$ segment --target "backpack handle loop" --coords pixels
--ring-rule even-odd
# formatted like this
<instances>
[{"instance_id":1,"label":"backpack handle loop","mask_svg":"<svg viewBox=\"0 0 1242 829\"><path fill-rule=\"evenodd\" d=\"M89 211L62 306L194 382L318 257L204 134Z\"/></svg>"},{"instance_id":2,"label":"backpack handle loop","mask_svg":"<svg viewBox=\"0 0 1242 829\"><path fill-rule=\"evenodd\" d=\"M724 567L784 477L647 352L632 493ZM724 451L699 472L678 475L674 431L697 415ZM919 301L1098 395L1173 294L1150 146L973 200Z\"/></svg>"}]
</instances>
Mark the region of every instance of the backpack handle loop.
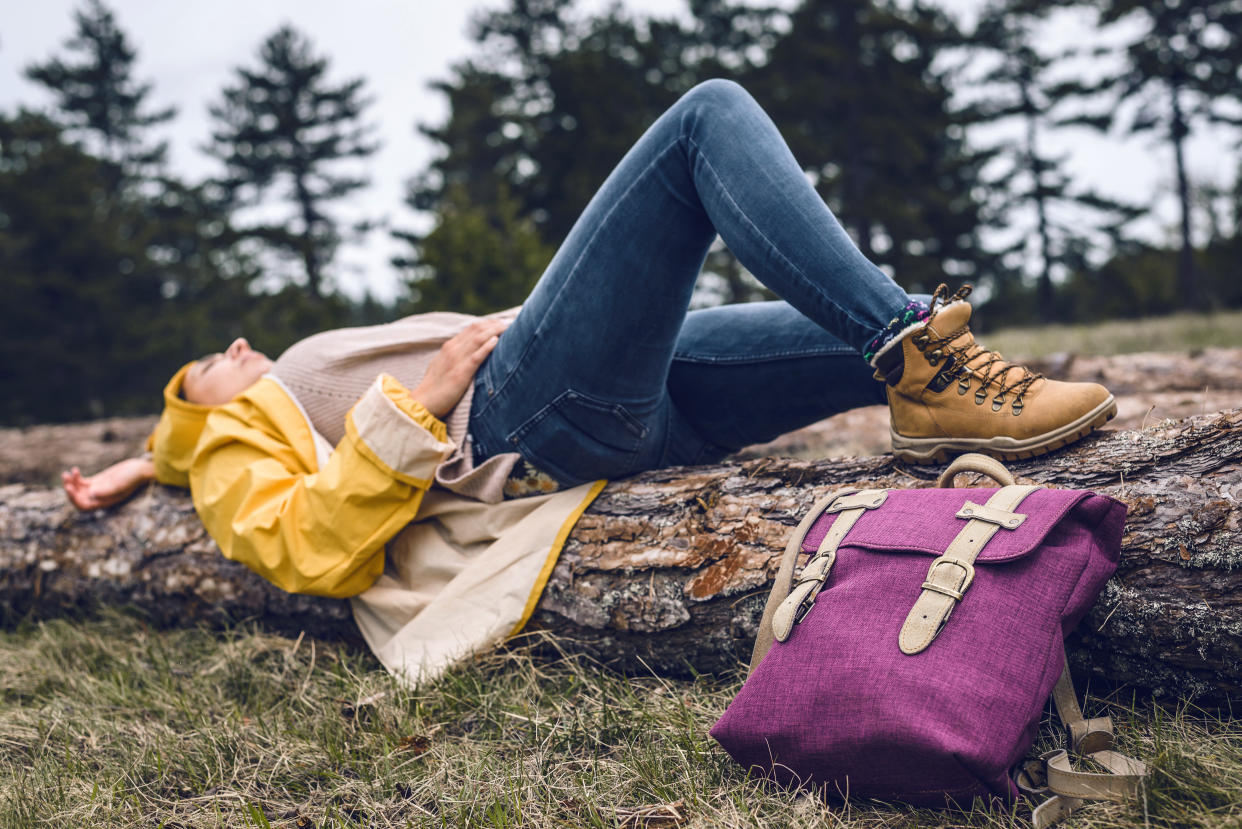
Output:
<instances>
[{"instance_id":1,"label":"backpack handle loop","mask_svg":"<svg viewBox=\"0 0 1242 829\"><path fill-rule=\"evenodd\" d=\"M955 476L963 472L973 472L985 475L995 480L1003 486L1011 486L1015 484L1015 478L1001 462L991 457L976 453L969 453L957 457L946 469L937 480L937 488L953 488Z\"/></svg>"}]
</instances>

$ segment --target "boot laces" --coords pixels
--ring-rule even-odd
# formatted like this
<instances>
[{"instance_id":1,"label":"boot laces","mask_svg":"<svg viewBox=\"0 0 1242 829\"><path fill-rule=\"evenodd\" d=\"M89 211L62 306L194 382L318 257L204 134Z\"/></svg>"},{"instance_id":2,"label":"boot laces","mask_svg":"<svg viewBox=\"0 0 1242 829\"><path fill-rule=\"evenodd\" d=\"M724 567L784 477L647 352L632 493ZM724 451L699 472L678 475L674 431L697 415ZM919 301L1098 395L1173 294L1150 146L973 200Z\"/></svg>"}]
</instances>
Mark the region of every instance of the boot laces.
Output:
<instances>
[{"instance_id":1,"label":"boot laces","mask_svg":"<svg viewBox=\"0 0 1242 829\"><path fill-rule=\"evenodd\" d=\"M972 373L980 382L978 394L985 394L988 388L995 385L997 389L996 400L1003 400L1011 390L1015 393L1014 405L1020 410L1023 395L1042 375L1023 366L1005 361L1000 353L983 348L970 333L968 324L963 324L953 331L938 337L929 337L925 347L926 352L939 349L948 356L956 358L958 367L956 373L958 379L967 380ZM963 285L949 296L947 285L941 283L933 293L927 325L932 322L941 308L954 302L965 299L972 293L972 285ZM950 344L964 334L968 337L957 347ZM1009 378L1012 372L1017 372L1015 381L1009 383Z\"/></svg>"}]
</instances>

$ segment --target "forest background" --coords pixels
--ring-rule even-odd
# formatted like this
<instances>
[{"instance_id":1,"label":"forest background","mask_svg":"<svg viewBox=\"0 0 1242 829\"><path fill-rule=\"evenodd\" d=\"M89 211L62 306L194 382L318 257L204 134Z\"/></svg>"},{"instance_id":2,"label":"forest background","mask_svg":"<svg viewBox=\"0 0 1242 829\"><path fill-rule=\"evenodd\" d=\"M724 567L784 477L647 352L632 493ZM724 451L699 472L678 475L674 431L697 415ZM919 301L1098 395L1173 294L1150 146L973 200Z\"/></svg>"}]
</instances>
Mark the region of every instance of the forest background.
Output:
<instances>
[{"instance_id":1,"label":"forest background","mask_svg":"<svg viewBox=\"0 0 1242 829\"><path fill-rule=\"evenodd\" d=\"M73 40L24 71L57 102L50 108L0 111L0 425L155 412L163 383L180 364L242 335L273 356L304 335L335 326L376 323L431 309L483 313L519 304L586 202L625 150L663 109L698 81L718 76L740 81L773 116L811 180L864 251L908 289L928 291L941 281L975 283L983 327L1103 319L1241 306L1242 216L1242 3L1237 0L1094 0L1078 3L993 0L967 22L934 3L807 0L792 6L689 0L688 13L667 19L614 6L590 11L566 0L510 0L475 13L469 34L477 50L433 85L449 104L445 119L416 127L438 148L430 163L408 172L408 218L344 219L338 205L365 186L376 147L367 79L342 77L306 35L289 24L273 31L210 103L211 127L202 144L218 172L194 181L173 172L158 132L178 111L157 105L157 85L136 71L137 49L108 5L88 0L75 13ZM1088 187L1050 147L1060 138L1088 133L1147 142L1164 191L1136 203ZM391 261L404 289L394 302L342 292L339 251L351 238L389 233L403 251ZM722 245L711 252L695 298L697 306L769 296ZM1214 176L1193 176L1185 146L1205 130L1229 137ZM1061 45L1045 36L1048 19L1069 9L1086 16L1088 36ZM1173 221L1154 215L1154 204L1169 195L1177 207Z\"/></svg>"}]
</instances>

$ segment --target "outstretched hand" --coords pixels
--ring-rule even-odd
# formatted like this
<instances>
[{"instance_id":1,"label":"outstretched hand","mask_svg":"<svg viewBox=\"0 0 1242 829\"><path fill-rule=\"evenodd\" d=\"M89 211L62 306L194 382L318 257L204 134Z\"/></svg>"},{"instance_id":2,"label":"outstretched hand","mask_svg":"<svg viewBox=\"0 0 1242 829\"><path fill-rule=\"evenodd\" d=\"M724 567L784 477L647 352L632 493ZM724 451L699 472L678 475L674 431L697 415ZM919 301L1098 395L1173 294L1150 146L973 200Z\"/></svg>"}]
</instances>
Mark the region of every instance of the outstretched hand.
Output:
<instances>
[{"instance_id":1,"label":"outstretched hand","mask_svg":"<svg viewBox=\"0 0 1242 829\"><path fill-rule=\"evenodd\" d=\"M71 503L80 510L91 510L111 506L124 500L140 485L154 478L154 464L147 458L131 458L117 463L90 477L83 476L77 466L62 473L62 484Z\"/></svg>"},{"instance_id":2,"label":"outstretched hand","mask_svg":"<svg viewBox=\"0 0 1242 829\"><path fill-rule=\"evenodd\" d=\"M460 333L446 341L431 361L423 378L417 387L411 391L411 396L438 418L444 418L460 400L471 383L478 368L495 347L501 333L512 323L510 319L482 319L472 323Z\"/></svg>"}]
</instances>

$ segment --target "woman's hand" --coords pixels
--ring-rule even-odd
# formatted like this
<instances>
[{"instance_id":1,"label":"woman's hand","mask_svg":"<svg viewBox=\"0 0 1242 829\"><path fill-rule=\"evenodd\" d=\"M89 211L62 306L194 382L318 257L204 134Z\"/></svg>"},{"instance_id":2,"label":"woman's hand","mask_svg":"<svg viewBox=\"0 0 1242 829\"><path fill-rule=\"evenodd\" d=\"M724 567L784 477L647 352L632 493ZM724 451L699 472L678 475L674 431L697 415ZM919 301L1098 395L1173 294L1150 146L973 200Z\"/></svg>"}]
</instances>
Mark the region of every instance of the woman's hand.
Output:
<instances>
[{"instance_id":1,"label":"woman's hand","mask_svg":"<svg viewBox=\"0 0 1242 829\"><path fill-rule=\"evenodd\" d=\"M429 365L426 373L417 387L411 391L411 396L439 419L445 417L460 400L472 381L479 366L496 345L500 335L513 320L482 319L472 323L459 334L446 341Z\"/></svg>"},{"instance_id":2,"label":"woman's hand","mask_svg":"<svg viewBox=\"0 0 1242 829\"><path fill-rule=\"evenodd\" d=\"M140 485L154 478L155 474L153 462L145 458L131 458L117 463L90 477L84 477L77 466L62 474L62 484L70 501L80 510L90 510L111 506L125 499Z\"/></svg>"}]
</instances>

